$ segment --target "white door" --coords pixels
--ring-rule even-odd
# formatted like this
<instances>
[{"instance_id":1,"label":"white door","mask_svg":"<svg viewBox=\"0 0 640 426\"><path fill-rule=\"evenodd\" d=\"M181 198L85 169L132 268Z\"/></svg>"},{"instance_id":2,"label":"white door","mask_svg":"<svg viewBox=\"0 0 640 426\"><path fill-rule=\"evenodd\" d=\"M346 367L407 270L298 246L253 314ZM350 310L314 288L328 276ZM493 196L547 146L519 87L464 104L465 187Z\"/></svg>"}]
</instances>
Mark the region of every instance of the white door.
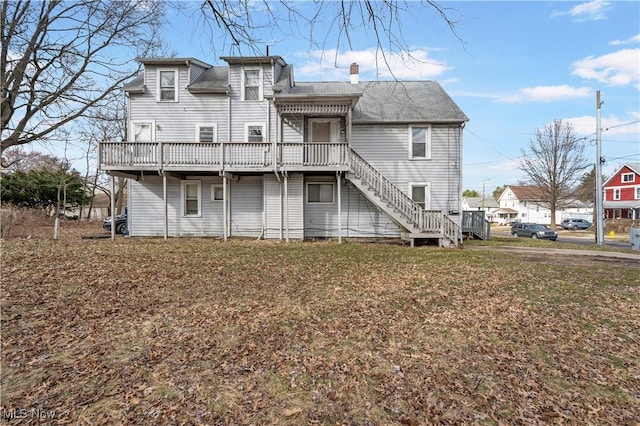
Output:
<instances>
[{"instance_id":1,"label":"white door","mask_svg":"<svg viewBox=\"0 0 640 426\"><path fill-rule=\"evenodd\" d=\"M339 148L334 144L339 142L339 119L333 118L314 118L309 120L309 128L308 143L306 151L305 162L308 165L324 166L326 165L335 164L339 157Z\"/></svg>"},{"instance_id":2,"label":"white door","mask_svg":"<svg viewBox=\"0 0 640 426\"><path fill-rule=\"evenodd\" d=\"M152 143L154 140L154 122L133 122L132 124L134 145L132 162L135 164L155 164L157 159L156 147Z\"/></svg>"}]
</instances>

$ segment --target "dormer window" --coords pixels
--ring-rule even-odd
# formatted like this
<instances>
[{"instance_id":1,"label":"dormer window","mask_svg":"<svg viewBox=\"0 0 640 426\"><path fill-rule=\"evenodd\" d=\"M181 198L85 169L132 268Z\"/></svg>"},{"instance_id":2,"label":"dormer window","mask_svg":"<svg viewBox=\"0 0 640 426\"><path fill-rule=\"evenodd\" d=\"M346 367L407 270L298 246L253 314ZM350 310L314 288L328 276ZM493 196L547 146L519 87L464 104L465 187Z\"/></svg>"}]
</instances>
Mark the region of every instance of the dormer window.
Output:
<instances>
[{"instance_id":1,"label":"dormer window","mask_svg":"<svg viewBox=\"0 0 640 426\"><path fill-rule=\"evenodd\" d=\"M243 83L242 90L243 88L242 99L245 100L262 100L263 93L262 92L262 69L244 69L243 72Z\"/></svg>"},{"instance_id":2,"label":"dormer window","mask_svg":"<svg viewBox=\"0 0 640 426\"><path fill-rule=\"evenodd\" d=\"M178 99L177 94L177 70L159 70L158 75L158 101L163 102L177 102Z\"/></svg>"}]
</instances>

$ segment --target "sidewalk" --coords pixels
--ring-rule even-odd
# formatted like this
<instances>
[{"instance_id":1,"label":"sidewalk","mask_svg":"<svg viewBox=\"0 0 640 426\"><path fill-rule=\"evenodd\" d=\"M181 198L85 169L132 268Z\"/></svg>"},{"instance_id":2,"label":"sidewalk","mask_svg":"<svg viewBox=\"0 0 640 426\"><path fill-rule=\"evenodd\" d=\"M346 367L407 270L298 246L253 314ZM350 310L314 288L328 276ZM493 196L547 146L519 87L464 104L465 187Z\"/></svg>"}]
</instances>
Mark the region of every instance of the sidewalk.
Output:
<instances>
[{"instance_id":1,"label":"sidewalk","mask_svg":"<svg viewBox=\"0 0 640 426\"><path fill-rule=\"evenodd\" d=\"M616 258L630 260L636 260L640 263L640 253L636 254L612 251L587 250L575 249L563 249L530 247L516 246L465 246L464 249L479 250L490 250L513 251L566 255L576 255L598 257Z\"/></svg>"}]
</instances>

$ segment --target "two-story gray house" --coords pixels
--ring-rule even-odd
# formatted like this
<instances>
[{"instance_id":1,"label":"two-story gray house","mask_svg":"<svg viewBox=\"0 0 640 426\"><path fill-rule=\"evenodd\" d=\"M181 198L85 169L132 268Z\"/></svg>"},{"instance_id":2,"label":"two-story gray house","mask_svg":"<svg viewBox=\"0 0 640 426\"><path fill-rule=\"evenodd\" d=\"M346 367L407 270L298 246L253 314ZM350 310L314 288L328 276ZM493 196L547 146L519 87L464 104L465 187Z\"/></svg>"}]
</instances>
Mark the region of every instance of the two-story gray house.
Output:
<instances>
[{"instance_id":1,"label":"two-story gray house","mask_svg":"<svg viewBox=\"0 0 640 426\"><path fill-rule=\"evenodd\" d=\"M222 57L227 66L213 66L192 58L139 58L145 70L124 88L128 107L128 140L100 144L100 167L112 175L128 177L128 228L130 236L184 236L245 237L291 240L314 238L402 238L408 241L434 240L445 246L460 243L462 136L467 118L436 81L359 81L358 65L352 64L350 78L342 82L295 82L293 67L278 56Z\"/></svg>"}]
</instances>

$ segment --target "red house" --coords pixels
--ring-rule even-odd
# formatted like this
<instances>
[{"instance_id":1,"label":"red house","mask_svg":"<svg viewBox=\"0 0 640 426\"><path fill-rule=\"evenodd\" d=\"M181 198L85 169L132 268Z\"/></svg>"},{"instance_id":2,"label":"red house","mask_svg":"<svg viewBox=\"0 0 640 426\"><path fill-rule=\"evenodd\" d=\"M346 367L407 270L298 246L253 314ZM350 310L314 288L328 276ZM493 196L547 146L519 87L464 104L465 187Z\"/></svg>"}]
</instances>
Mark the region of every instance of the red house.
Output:
<instances>
[{"instance_id":1,"label":"red house","mask_svg":"<svg viewBox=\"0 0 640 426\"><path fill-rule=\"evenodd\" d=\"M635 163L633 164L625 164L610 178L604 183L604 212L607 219L617 218L640 219L640 164Z\"/></svg>"}]
</instances>

